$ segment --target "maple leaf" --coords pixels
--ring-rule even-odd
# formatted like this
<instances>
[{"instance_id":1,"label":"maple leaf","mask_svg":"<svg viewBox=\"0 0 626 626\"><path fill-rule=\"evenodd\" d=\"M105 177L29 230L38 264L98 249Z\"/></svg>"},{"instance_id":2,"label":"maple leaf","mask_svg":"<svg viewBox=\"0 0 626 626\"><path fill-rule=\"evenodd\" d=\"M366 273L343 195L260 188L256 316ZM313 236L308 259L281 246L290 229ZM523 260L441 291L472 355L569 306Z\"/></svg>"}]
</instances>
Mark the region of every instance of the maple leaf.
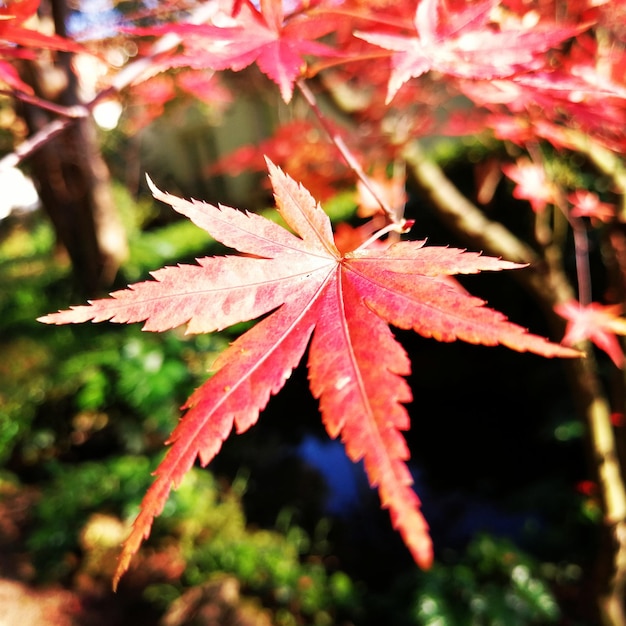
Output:
<instances>
[{"instance_id":1,"label":"maple leaf","mask_svg":"<svg viewBox=\"0 0 626 626\"><path fill-rule=\"evenodd\" d=\"M545 62L541 55L548 50L584 30L587 26L561 27L549 24L534 25L532 29L510 28L499 30L489 27L489 16L499 0L489 0L467 5L457 13L447 12L443 0L421 0L417 8L414 21L416 34L411 36L384 33L356 32L356 36L370 43L392 51L392 73L389 81L387 102L391 101L401 86L411 78L416 78L431 70L461 78L488 79L508 78L518 73L540 68Z\"/></svg>"},{"instance_id":2,"label":"maple leaf","mask_svg":"<svg viewBox=\"0 0 626 626\"><path fill-rule=\"evenodd\" d=\"M166 104L175 98L176 94L174 78L166 74L160 74L132 85L128 92L133 102L142 103L138 106L128 106L129 125L133 132L137 132L164 114Z\"/></svg>"},{"instance_id":3,"label":"maple leaf","mask_svg":"<svg viewBox=\"0 0 626 626\"><path fill-rule=\"evenodd\" d=\"M261 71L279 86L282 98L287 104L291 99L295 81L302 74L305 55L333 56L338 53L328 46L314 40L333 31L338 18L302 16L285 16L282 0L260 0L260 10L248 2L243 2L237 7L236 18L230 17L225 23L211 24L174 23L155 27L124 29L128 32L143 35L165 35L174 33L182 37L183 54L175 55L159 62L165 67L176 67L187 66L191 68L240 71L255 62Z\"/></svg>"},{"instance_id":4,"label":"maple leaf","mask_svg":"<svg viewBox=\"0 0 626 626\"><path fill-rule=\"evenodd\" d=\"M608 354L617 367L622 368L625 360L624 354L616 335L626 335L626 319L618 316L622 313L622 305L603 305L594 301L586 306L574 300L555 305L554 309L557 314L568 320L565 334L562 343L571 346L585 340L589 340L602 350Z\"/></svg>"},{"instance_id":5,"label":"maple leaf","mask_svg":"<svg viewBox=\"0 0 626 626\"><path fill-rule=\"evenodd\" d=\"M337 159L336 148L318 126L307 120L296 119L278 126L271 137L252 145L244 145L223 156L210 166L208 175L223 174L235 176L247 170L266 171L265 156L269 157L273 162L291 173L292 177L297 179L317 198L322 201L336 195L338 190L352 183L351 173L343 161Z\"/></svg>"},{"instance_id":6,"label":"maple leaf","mask_svg":"<svg viewBox=\"0 0 626 626\"><path fill-rule=\"evenodd\" d=\"M36 13L40 0L14 0L13 2L0 4L0 44L0 58L6 58L12 60L25 59L32 59L36 57L35 51L42 49L79 52L87 51L79 44L56 35L48 35L23 26L22 24ZM21 80L16 69L10 65L9 61L0 60L0 81L4 82L12 88L31 95L34 93L31 86Z\"/></svg>"},{"instance_id":7,"label":"maple leaf","mask_svg":"<svg viewBox=\"0 0 626 626\"><path fill-rule=\"evenodd\" d=\"M227 87L220 82L218 75L209 73L208 71L200 72L191 70L191 71L180 72L176 77L177 84L182 90L219 110L224 109L233 102L233 94L229 91Z\"/></svg>"},{"instance_id":8,"label":"maple leaf","mask_svg":"<svg viewBox=\"0 0 626 626\"><path fill-rule=\"evenodd\" d=\"M592 222L603 222L607 223L614 219L616 212L615 206L609 203L601 202L597 194L586 190L577 190L567 196L568 201L574 206L569 213L574 217L587 217L591 218Z\"/></svg>"},{"instance_id":9,"label":"maple leaf","mask_svg":"<svg viewBox=\"0 0 626 626\"><path fill-rule=\"evenodd\" d=\"M401 431L409 429L409 417L404 405L413 399L405 378L410 372L409 358L390 330L389 324L444 341L462 340L483 345L502 344L518 351L530 351L547 356L577 357L579 352L531 334L445 279L453 275L518 268L517 264L448 247L426 247L423 241L399 242L385 248L372 247L341 254L333 240L330 220L309 192L267 159L278 211L292 232L260 216L227 207L180 199L150 185L155 198L167 203L225 245L247 255L201 258L197 264L163 268L153 273L153 279L113 293L110 297L39 318L41 322L59 324L109 320L120 323L144 321L144 330L161 331L187 323L186 333L209 332L268 314L217 358L214 375L190 396L185 405L186 414L167 441L171 447L158 469L123 549L115 578L116 585L165 503L171 488L177 486L198 457L202 466L212 460L233 428L240 434L252 426L272 395L280 390L310 344L308 364L311 391L319 401L323 422L330 437L340 437L352 461L363 460L370 484L378 488L381 501L418 564L427 568L432 562L432 545L406 463L409 453Z\"/></svg>"},{"instance_id":10,"label":"maple leaf","mask_svg":"<svg viewBox=\"0 0 626 626\"><path fill-rule=\"evenodd\" d=\"M516 164L503 164L502 169L506 176L513 180L517 184L513 191L513 197L520 199L524 199L529 201L534 212L538 213L544 210L548 204L555 202L556 196L556 191L554 185L547 179L545 170L541 164L532 163L529 159L524 157L519 159Z\"/></svg>"},{"instance_id":11,"label":"maple leaf","mask_svg":"<svg viewBox=\"0 0 626 626\"><path fill-rule=\"evenodd\" d=\"M86 52L82 46L68 39L55 35L49 35L25 27L21 24L35 14L39 5L39 0L16 0L9 3L1 3L0 8L0 40L36 50L41 48L64 51ZM15 49L16 55L19 59L19 49L3 46L1 54L11 55L11 48Z\"/></svg>"},{"instance_id":12,"label":"maple leaf","mask_svg":"<svg viewBox=\"0 0 626 626\"><path fill-rule=\"evenodd\" d=\"M126 92L130 97L130 104L127 108L127 115L130 133L136 132L164 114L166 103L174 102L179 105L185 103L186 98L180 98L182 92L199 100L203 100L216 111L224 110L232 101L232 96L226 87L222 86L217 75L207 71L201 72L194 70L185 70L170 74L160 73L148 77L144 80L134 82Z\"/></svg>"}]
</instances>

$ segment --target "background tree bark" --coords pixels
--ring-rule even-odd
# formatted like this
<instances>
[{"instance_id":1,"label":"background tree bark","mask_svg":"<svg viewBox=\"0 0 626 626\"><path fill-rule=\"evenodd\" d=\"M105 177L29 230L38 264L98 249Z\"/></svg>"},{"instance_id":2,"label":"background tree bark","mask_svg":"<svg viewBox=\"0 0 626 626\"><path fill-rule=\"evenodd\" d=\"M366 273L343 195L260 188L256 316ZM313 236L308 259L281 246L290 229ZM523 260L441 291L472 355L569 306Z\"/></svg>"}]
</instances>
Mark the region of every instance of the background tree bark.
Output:
<instances>
[{"instance_id":1,"label":"background tree bark","mask_svg":"<svg viewBox=\"0 0 626 626\"><path fill-rule=\"evenodd\" d=\"M30 156L30 166L45 211L52 221L58 241L67 251L71 261L77 288L86 295L95 295L111 284L120 265L127 254L126 234L112 199L109 171L98 146L95 124L92 117L83 117L70 124L60 133ZM72 65L72 53L56 52L54 62L25 65L22 78L31 85L40 98L68 107L81 104L78 79ZM24 104L22 112L31 134L41 130L53 119L52 114L36 106ZM57 35L66 36L67 9L65 0L50 0L49 6Z\"/></svg>"}]
</instances>

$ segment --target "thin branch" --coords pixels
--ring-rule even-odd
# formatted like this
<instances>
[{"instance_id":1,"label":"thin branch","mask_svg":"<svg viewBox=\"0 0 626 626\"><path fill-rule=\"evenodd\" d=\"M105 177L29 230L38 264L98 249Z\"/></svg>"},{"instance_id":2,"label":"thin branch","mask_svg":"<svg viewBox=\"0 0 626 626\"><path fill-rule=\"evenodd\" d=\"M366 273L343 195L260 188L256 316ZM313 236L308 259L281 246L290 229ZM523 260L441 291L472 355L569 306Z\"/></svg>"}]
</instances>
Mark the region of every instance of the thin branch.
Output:
<instances>
[{"instance_id":1,"label":"thin branch","mask_svg":"<svg viewBox=\"0 0 626 626\"><path fill-rule=\"evenodd\" d=\"M19 90L13 91L0 89L0 94L16 98L21 101L51 112L64 117L73 118L80 118L87 117L90 113L89 109L83 105L64 106L43 99Z\"/></svg>"},{"instance_id":2,"label":"thin branch","mask_svg":"<svg viewBox=\"0 0 626 626\"><path fill-rule=\"evenodd\" d=\"M353 171L379 205L385 214L389 223L395 225L402 230L404 227L404 220L385 200L377 191L369 178L341 136L333 130L326 118L320 110L315 97L313 93L303 79L299 79L296 83L303 96L315 114L319 122L348 165Z\"/></svg>"},{"instance_id":3,"label":"thin branch","mask_svg":"<svg viewBox=\"0 0 626 626\"><path fill-rule=\"evenodd\" d=\"M54 120L45 125L45 127L25 140L11 153L0 159L0 172L16 167L21 161L35 152L53 138L61 133L76 121L76 118L67 118Z\"/></svg>"},{"instance_id":4,"label":"thin branch","mask_svg":"<svg viewBox=\"0 0 626 626\"><path fill-rule=\"evenodd\" d=\"M581 220L573 219L571 221L574 240L578 289L578 299L582 307L591 304L592 298L589 257L589 244L586 230Z\"/></svg>"},{"instance_id":5,"label":"thin branch","mask_svg":"<svg viewBox=\"0 0 626 626\"><path fill-rule=\"evenodd\" d=\"M589 257L589 243L587 231L583 220L579 217L572 216L570 211L568 211L566 201L563 193L560 189L557 195L557 206L566 218L572 230L574 242L576 266L578 295L578 301L583 308L592 302L592 284Z\"/></svg>"}]
</instances>

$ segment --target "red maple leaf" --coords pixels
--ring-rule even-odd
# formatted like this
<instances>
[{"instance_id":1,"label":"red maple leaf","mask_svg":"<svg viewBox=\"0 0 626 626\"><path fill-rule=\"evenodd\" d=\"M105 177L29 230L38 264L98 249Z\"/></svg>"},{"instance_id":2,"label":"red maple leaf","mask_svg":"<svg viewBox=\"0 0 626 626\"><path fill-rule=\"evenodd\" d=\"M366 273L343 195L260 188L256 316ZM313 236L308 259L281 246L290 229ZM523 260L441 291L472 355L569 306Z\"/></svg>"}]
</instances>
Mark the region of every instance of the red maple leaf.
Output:
<instances>
[{"instance_id":1,"label":"red maple leaf","mask_svg":"<svg viewBox=\"0 0 626 626\"><path fill-rule=\"evenodd\" d=\"M502 314L485 307L484 302L445 280L452 275L522 267L517 264L449 247L425 247L423 241L399 242L385 248L360 248L342 255L334 243L329 219L307 190L267 160L279 213L295 234L263 217L229 208L176 198L151 186L154 195L208 231L218 241L247 255L200 258L197 264L163 268L153 273L154 280L138 283L107 298L39 318L42 322L59 324L109 320L120 323L145 321L144 330L161 331L187 323L187 333L209 332L271 313L240 337L216 360L215 374L186 401L186 414L167 442L172 445L159 468L124 547L115 578L116 584L162 509L172 487L177 486L198 457L203 466L214 457L233 428L240 433L252 427L271 396L280 390L310 344L308 363L311 391L319 400L323 422L331 438L340 436L352 461L363 460L371 485L378 487L381 501L418 564L427 568L432 560L432 546L406 464L409 453L401 431L409 429L409 417L404 405L413 399L405 377L411 372L408 356L394 337L388 324L448 342L460 339L474 344L503 345L519 351L530 351L547 356L577 357L578 352L545 340L508 321Z\"/></svg>"},{"instance_id":2,"label":"red maple leaf","mask_svg":"<svg viewBox=\"0 0 626 626\"><path fill-rule=\"evenodd\" d=\"M131 133L137 132L164 114L166 104L172 102L183 105L187 99L180 95L189 95L199 100L203 100L215 111L220 111L226 108L232 101L232 96L228 89L221 84L219 75L207 71L184 70L174 73L160 73L148 76L144 79L133 83L125 92L129 97L130 104L126 107L127 131Z\"/></svg>"},{"instance_id":3,"label":"red maple leaf","mask_svg":"<svg viewBox=\"0 0 626 626\"><path fill-rule=\"evenodd\" d=\"M15 0L9 3L0 3L0 59L4 58L14 60L26 58L35 58L37 50L44 49L74 52L86 52L82 46L72 41L56 35L48 35L32 29L24 27L23 23L35 14L39 5L39 0ZM21 80L16 69L8 61L0 60L0 79L11 87L29 94L33 93L31 86Z\"/></svg>"},{"instance_id":4,"label":"red maple leaf","mask_svg":"<svg viewBox=\"0 0 626 626\"><path fill-rule=\"evenodd\" d=\"M356 36L373 44L392 51L392 73L389 81L387 101L389 102L404 83L431 70L461 78L480 79L500 79L542 67L545 63L543 53L585 29L587 25L564 27L548 24L535 25L531 28L510 28L496 29L494 24L489 24L490 14L499 0L487 0L477 3L470 3L456 13L447 10L443 0L421 0L417 8L414 23L416 34L409 36L385 33L357 32Z\"/></svg>"},{"instance_id":5,"label":"red maple leaf","mask_svg":"<svg viewBox=\"0 0 626 626\"><path fill-rule=\"evenodd\" d=\"M613 220L616 214L616 208L614 205L600 201L598 195L587 190L583 190L579 189L568 195L567 199L573 205L570 214L574 217L587 217L591 218L592 222L603 222L607 223Z\"/></svg>"},{"instance_id":6,"label":"red maple leaf","mask_svg":"<svg viewBox=\"0 0 626 626\"><path fill-rule=\"evenodd\" d=\"M571 346L576 345L579 341L589 340L602 350L608 354L617 367L623 368L625 356L616 335L626 335L626 319L618 316L622 313L622 305L603 305L597 302L593 302L585 306L574 300L555 305L554 309L557 314L568 320L565 335L561 343Z\"/></svg>"},{"instance_id":7,"label":"red maple leaf","mask_svg":"<svg viewBox=\"0 0 626 626\"><path fill-rule=\"evenodd\" d=\"M298 180L317 198L322 201L336 195L338 190L353 182L351 173L343 161L337 158L336 148L323 132L311 121L300 119L295 119L278 126L271 137L255 144L244 145L223 156L210 166L208 174L223 174L235 176L247 170L266 171L265 156L269 157L273 162L291 173L292 177Z\"/></svg>"},{"instance_id":8,"label":"red maple leaf","mask_svg":"<svg viewBox=\"0 0 626 626\"><path fill-rule=\"evenodd\" d=\"M533 210L538 213L544 210L548 204L554 203L556 196L556 190L554 184L549 181L546 175L544 167L540 164L534 163L526 158L519 158L516 164L503 164L502 169L506 176L513 180L517 184L513 191L514 198L529 200Z\"/></svg>"},{"instance_id":9,"label":"red maple leaf","mask_svg":"<svg viewBox=\"0 0 626 626\"><path fill-rule=\"evenodd\" d=\"M165 67L177 67L186 66L198 69L230 70L239 71L254 63L265 74L278 85L284 101L288 103L291 99L295 82L303 72L305 55L333 56L338 53L328 46L314 40L333 31L338 18L297 15L285 16L282 0L260 0L260 10L248 2L242 2L234 18L218 15L219 25L211 24L173 23L155 27L126 29L127 32L143 35L166 35L172 33L182 36L183 53L161 60L160 64Z\"/></svg>"},{"instance_id":10,"label":"red maple leaf","mask_svg":"<svg viewBox=\"0 0 626 626\"><path fill-rule=\"evenodd\" d=\"M176 76L176 83L182 90L219 110L224 109L233 102L233 95L226 86L221 83L217 74L212 74L206 71L202 72L192 70L181 72Z\"/></svg>"},{"instance_id":11,"label":"red maple leaf","mask_svg":"<svg viewBox=\"0 0 626 626\"><path fill-rule=\"evenodd\" d=\"M39 5L40 0L14 0L13 2L0 4L0 40L23 46L27 48L37 49L41 48L64 51L86 52L82 46L72 41L56 35L48 35L32 29L24 27L23 23L35 14ZM3 47L3 54L10 53L10 49Z\"/></svg>"}]
</instances>

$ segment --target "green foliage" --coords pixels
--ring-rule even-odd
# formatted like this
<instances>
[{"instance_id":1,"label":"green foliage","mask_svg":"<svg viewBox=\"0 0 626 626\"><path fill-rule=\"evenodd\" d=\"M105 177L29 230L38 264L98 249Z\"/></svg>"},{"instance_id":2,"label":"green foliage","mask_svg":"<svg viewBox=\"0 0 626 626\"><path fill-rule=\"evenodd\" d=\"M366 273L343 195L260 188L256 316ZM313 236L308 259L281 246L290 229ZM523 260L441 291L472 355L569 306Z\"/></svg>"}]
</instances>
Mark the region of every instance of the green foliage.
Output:
<instances>
[{"instance_id":1,"label":"green foliage","mask_svg":"<svg viewBox=\"0 0 626 626\"><path fill-rule=\"evenodd\" d=\"M2 355L0 362L0 462L5 461L17 443L28 431L37 409L49 390L48 372L52 362L50 351L35 335L25 331L37 326L33 321L33 311L42 310L49 305L46 288L51 276L57 277L59 272L49 261L53 239L52 229L42 221L31 224L0 224L0 318L2 325L0 336L0 351Z\"/></svg>"},{"instance_id":2,"label":"green foliage","mask_svg":"<svg viewBox=\"0 0 626 626\"><path fill-rule=\"evenodd\" d=\"M141 430L148 432L159 431L164 437L171 427L171 421L177 414L185 392L191 390L206 373L207 359L211 359L224 342L218 337L213 337L211 341L205 341L207 352L200 358L193 340L172 334L161 337L144 333L138 328L134 332L97 335L96 344L85 350L79 349L62 363L59 374L62 379L75 381L77 385L74 403L78 411L94 411L106 409L131 410L141 424ZM129 449L136 451L136 446L128 445Z\"/></svg>"},{"instance_id":3,"label":"green foliage","mask_svg":"<svg viewBox=\"0 0 626 626\"><path fill-rule=\"evenodd\" d=\"M166 525L179 535L187 565L183 577L184 585L200 585L218 573L232 574L239 580L245 592L260 598L264 604L275 611L276 623L287 626L298 623L293 616L299 614L306 616L306 623L323 625L336 623L337 614L346 613L356 614L363 600L352 580L345 573L338 571L329 573L324 565L322 555L316 554L309 538L303 530L283 520L282 531L248 528L242 508L241 499L245 487L243 479L236 481L230 490L221 491L214 477L208 472L196 470L190 473L168 503L157 525Z\"/></svg>"},{"instance_id":4,"label":"green foliage","mask_svg":"<svg viewBox=\"0 0 626 626\"><path fill-rule=\"evenodd\" d=\"M147 272L159 266L161 262L182 262L181 259L197 256L204 256L210 245L215 243L206 233L193 224L186 221L178 221L162 227L155 231L150 231L143 233L132 242L130 258L124 268L125 277L129 280L136 280L146 276Z\"/></svg>"},{"instance_id":5,"label":"green foliage","mask_svg":"<svg viewBox=\"0 0 626 626\"><path fill-rule=\"evenodd\" d=\"M143 492L150 484L150 462L148 458L137 456L125 456L104 460L64 466L56 461L47 466L52 478L43 487L43 492L35 508L33 516L33 531L30 535L27 544L35 557L37 569L40 576L50 579L58 579L68 574L74 565L71 555L77 552L79 531L91 513L105 511L125 517L130 517L138 505Z\"/></svg>"},{"instance_id":6,"label":"green foliage","mask_svg":"<svg viewBox=\"0 0 626 626\"><path fill-rule=\"evenodd\" d=\"M478 537L470 544L464 557L459 563L451 566L435 565L432 571L425 575L415 597L413 612L415 623L425 626L445 625L452 626L465 624L499 626L523 626L556 623L559 617L558 605L546 581L540 576L538 566L510 542L485 535Z\"/></svg>"},{"instance_id":7,"label":"green foliage","mask_svg":"<svg viewBox=\"0 0 626 626\"><path fill-rule=\"evenodd\" d=\"M33 223L25 222L3 225L0 241L0 313L3 329L0 347L4 356L0 365L0 461L7 460L19 446L18 454L29 466L83 444L97 432L105 430L122 442L125 452L143 452L154 434L162 441L179 415L179 406L194 387L206 377L210 364L227 343L227 336L191 337L174 332L164 336L144 333L138 328L100 327L96 333L92 328L65 328L54 334L48 333L34 319L36 315L75 298L67 274L68 268L51 261L54 240L51 228L46 222L33 217ZM200 230L188 224L195 236L171 235L178 223L143 235L139 229L150 213L115 187L131 237L131 261L128 266L128 273L145 272L141 258L148 264L165 262L174 256L197 254L208 245L209 237L195 237Z\"/></svg>"},{"instance_id":8,"label":"green foliage","mask_svg":"<svg viewBox=\"0 0 626 626\"><path fill-rule=\"evenodd\" d=\"M16 457L39 472L40 496L32 512L32 529L26 543L40 580L64 580L80 568L81 532L96 513L131 521L151 480L150 471L157 463L145 454L160 447L179 414L179 406L194 386L204 379L213 360L229 341L227 335L189 337L176 332L160 335L142 332L139 327L72 327L43 335L41 326L33 322L34 312L45 311L72 297L65 269L49 262L54 238L44 222L38 222L30 232L20 227L7 233L0 251L0 306L3 327L12 331L3 335L2 346L5 358L0 366L0 458ZM188 566L179 585L151 585L144 594L163 608L186 589L224 572L237 576L245 594L258 596L273 610L277 624L313 623L330 625L339 611L355 611L360 599L350 578L342 572L328 573L320 556L310 554L311 542L302 530L286 522L280 532L247 528L241 502L241 481L225 492L208 472L196 470L175 493L155 526L153 544L173 535L181 545ZM192 225L182 221L145 233L140 230L151 214L133 215L132 200L117 189L131 237L131 259L124 269L126 276L139 277L152 267L175 258L204 254L211 241ZM95 453L103 458L69 463L64 458L89 457Z\"/></svg>"},{"instance_id":9,"label":"green foliage","mask_svg":"<svg viewBox=\"0 0 626 626\"><path fill-rule=\"evenodd\" d=\"M193 469L168 502L163 514L156 522L151 543L158 548L161 540L176 538L186 563L185 571L178 586L155 584L146 589L145 597L163 609L187 588L204 583L223 573L233 574L239 581L244 594L255 596L275 612L277 624L289 625L299 623L295 615L306 616L307 623L324 625L335 623L335 617L342 613L356 614L363 601L351 579L343 572L328 573L320 556L311 553L311 544L305 532L290 524L283 532L247 528L241 501L243 486L240 480L227 490L208 471ZM51 479L46 483L33 515L33 530L28 540L28 547L36 557L35 564L40 577L57 580L66 577L76 567L80 532L94 513L104 513L132 521L141 497L150 482L150 470L154 463L145 456L124 456L74 465L49 464Z\"/></svg>"},{"instance_id":10,"label":"green foliage","mask_svg":"<svg viewBox=\"0 0 626 626\"><path fill-rule=\"evenodd\" d=\"M45 394L48 384L45 372L50 362L45 348L36 341L25 337L18 337L7 343L0 342L3 358L0 364L0 462L6 461L15 446L27 433L35 414L36 408Z\"/></svg>"}]
</instances>

